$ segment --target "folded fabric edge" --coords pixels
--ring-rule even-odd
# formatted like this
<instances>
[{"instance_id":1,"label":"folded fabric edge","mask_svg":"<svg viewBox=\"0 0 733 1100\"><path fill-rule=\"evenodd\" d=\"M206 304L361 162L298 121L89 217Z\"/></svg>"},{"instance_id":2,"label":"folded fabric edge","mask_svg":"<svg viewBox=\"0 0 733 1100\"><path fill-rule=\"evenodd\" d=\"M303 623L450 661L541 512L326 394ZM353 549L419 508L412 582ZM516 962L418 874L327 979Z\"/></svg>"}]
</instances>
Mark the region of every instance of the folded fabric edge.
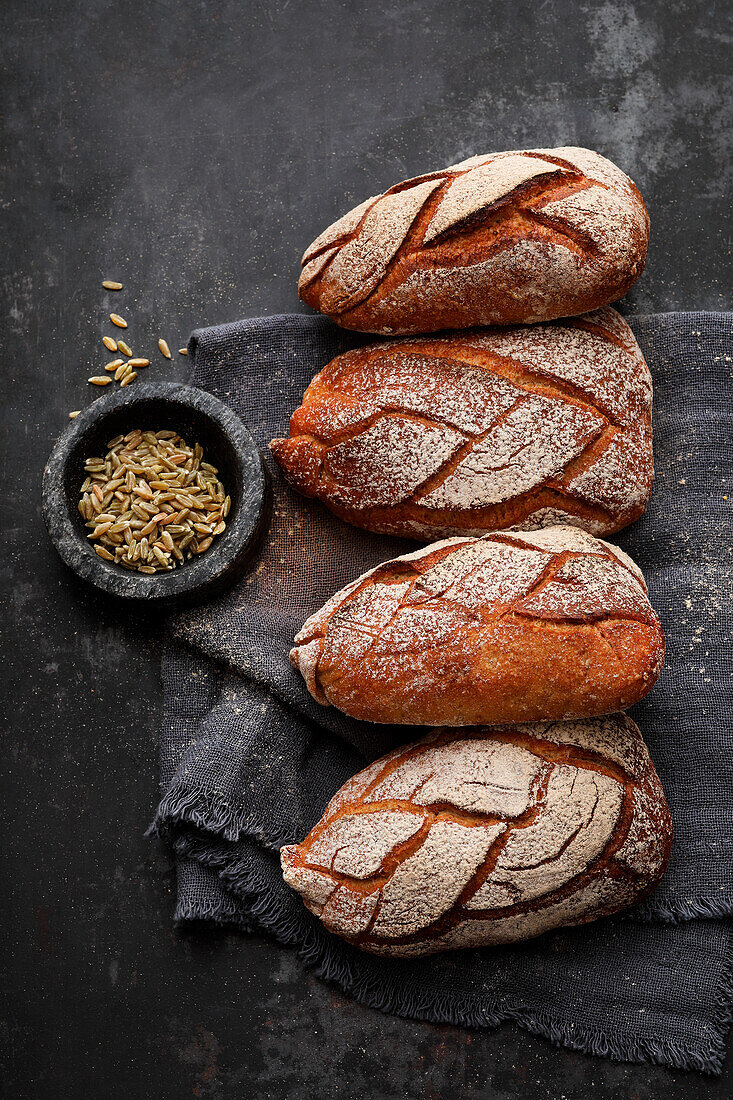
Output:
<instances>
[{"instance_id":1,"label":"folded fabric edge","mask_svg":"<svg viewBox=\"0 0 733 1100\"><path fill-rule=\"evenodd\" d=\"M357 975L325 937L321 938L292 917L287 917L270 894L268 886L255 869L244 860L229 862L215 856L207 848L205 838L181 835L176 846L179 852L215 870L224 885L246 904L251 925L247 928L239 917L233 921L246 930L262 931L283 946L294 948L299 959L323 981L335 984L342 992L368 1007L390 1014L431 1023L476 1028L495 1028L510 1021L558 1046L623 1062L651 1063L713 1075L721 1075L726 1054L725 1039L733 1013L733 934L715 998L715 1009L710 1024L713 1034L709 1042L698 1047L679 1041L613 1035L601 1028L568 1023L546 1013L531 1010L522 1005L501 1004L490 1008L480 1003L478 995L464 996L422 992L419 999L399 988L396 981L378 985L365 974ZM177 910L177 920L184 919Z\"/></svg>"},{"instance_id":2,"label":"folded fabric edge","mask_svg":"<svg viewBox=\"0 0 733 1100\"><path fill-rule=\"evenodd\" d=\"M192 639L190 626L177 623L168 623L169 636L174 643L185 648L193 655L203 655L216 666L235 672L241 679L243 683L247 683L264 692L287 710L293 712L314 731L334 735L334 731L315 720L305 707L298 701L291 698L275 684L267 683L256 678L233 659L228 659L216 648L216 643L202 634ZM420 735L419 730L426 732L428 727L405 726L415 738ZM373 724L363 721L351 719L367 728Z\"/></svg>"},{"instance_id":3,"label":"folded fabric edge","mask_svg":"<svg viewBox=\"0 0 733 1100\"><path fill-rule=\"evenodd\" d=\"M269 836L257 822L250 818L235 813L228 805L198 791L192 791L182 783L175 783L161 800L152 823L145 832L145 837L156 837L162 840L170 840L174 830L178 827L187 825L210 834L215 838L234 842L244 837L258 841L269 850L277 852L281 846L289 842L291 838L280 836Z\"/></svg>"},{"instance_id":4,"label":"folded fabric edge","mask_svg":"<svg viewBox=\"0 0 733 1100\"><path fill-rule=\"evenodd\" d=\"M279 326L285 323L301 324L307 327L323 327L351 337L370 339L376 342L394 337L383 337L378 334L360 333L355 330L344 330L324 315L311 311L263 314L239 318L235 320L207 326L198 327L191 332L188 345L189 353L196 348L203 338L214 336L223 338L241 331L242 326L259 325L265 324L275 326ZM667 323L690 323L704 319L722 323L730 323L733 318L733 310L676 310L646 313L636 313L618 309L618 303L612 303L612 307L620 312L627 324L657 320L663 317Z\"/></svg>"},{"instance_id":5,"label":"folded fabric edge","mask_svg":"<svg viewBox=\"0 0 733 1100\"><path fill-rule=\"evenodd\" d=\"M251 326L260 326L266 325L277 329L284 325L293 326L301 326L305 329L319 328L330 330L348 340L354 341L379 340L378 336L366 334L340 328L332 321L323 315L310 311L309 312L268 314L256 315L214 325L196 328L190 334L187 346L190 358L194 361L202 343L208 345L213 343L221 345L233 336L237 336L243 331L252 331Z\"/></svg>"},{"instance_id":6,"label":"folded fabric edge","mask_svg":"<svg viewBox=\"0 0 733 1100\"><path fill-rule=\"evenodd\" d=\"M345 344L360 344L384 341L384 336L342 329L325 316L312 312L287 313L256 315L193 330L188 340L188 350L193 372L196 368L196 359L199 354L212 355L234 337L259 335L264 326L278 329L288 325L309 331L318 328L331 331L342 339ZM630 313L620 310L622 317L637 335L653 339L660 327L676 327L681 330L689 327L689 335L699 335L691 328L692 324L717 326L721 332L728 329L733 321L733 312L724 310L712 310L674 311L650 313ZM658 329L644 334L635 331L635 326L642 327L656 325Z\"/></svg>"}]
</instances>

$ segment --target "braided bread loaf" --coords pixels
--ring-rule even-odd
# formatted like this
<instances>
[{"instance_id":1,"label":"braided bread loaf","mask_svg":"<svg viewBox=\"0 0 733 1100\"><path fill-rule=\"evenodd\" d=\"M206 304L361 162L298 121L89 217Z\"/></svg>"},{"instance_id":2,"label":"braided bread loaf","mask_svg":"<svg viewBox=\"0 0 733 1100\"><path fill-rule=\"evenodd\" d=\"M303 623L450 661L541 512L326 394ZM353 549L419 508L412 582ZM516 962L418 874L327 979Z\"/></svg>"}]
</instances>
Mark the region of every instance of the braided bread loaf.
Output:
<instances>
[{"instance_id":1,"label":"braided bread loaf","mask_svg":"<svg viewBox=\"0 0 733 1100\"><path fill-rule=\"evenodd\" d=\"M524 940L558 926L582 924L625 907L647 894L664 873L670 853L672 825L662 788L637 727L627 716L620 714L573 723L541 723L507 727L440 730L379 760L347 782L330 803L320 821L301 844L280 849L284 878L329 929L370 953L408 957L446 950Z\"/></svg>"},{"instance_id":2,"label":"braided bread loaf","mask_svg":"<svg viewBox=\"0 0 733 1100\"><path fill-rule=\"evenodd\" d=\"M650 374L632 332L617 312L607 308L561 323L395 340L354 350L335 358L313 379L290 422L290 438L273 440L269 446L290 484L304 495L317 497L341 518L369 530L423 539L484 532L517 525L527 529L565 521L600 535L615 532L644 513L653 481Z\"/></svg>"},{"instance_id":3,"label":"braided bread loaf","mask_svg":"<svg viewBox=\"0 0 733 1100\"><path fill-rule=\"evenodd\" d=\"M648 244L649 222L645 205L635 185L611 162L586 148L567 147L478 155L444 170L402 182L356 207L321 234L305 252L298 290L303 301L347 328L376 333L413 333L483 325L537 322L589 311L622 297L643 271Z\"/></svg>"},{"instance_id":4,"label":"braided bread loaf","mask_svg":"<svg viewBox=\"0 0 733 1100\"><path fill-rule=\"evenodd\" d=\"M289 656L318 702L371 722L450 726L587 717L626 708L644 696L656 681L663 663L664 637L639 570L624 552L573 527L557 526L533 533L504 532L473 539L448 539L378 566L340 591L305 623Z\"/></svg>"}]
</instances>

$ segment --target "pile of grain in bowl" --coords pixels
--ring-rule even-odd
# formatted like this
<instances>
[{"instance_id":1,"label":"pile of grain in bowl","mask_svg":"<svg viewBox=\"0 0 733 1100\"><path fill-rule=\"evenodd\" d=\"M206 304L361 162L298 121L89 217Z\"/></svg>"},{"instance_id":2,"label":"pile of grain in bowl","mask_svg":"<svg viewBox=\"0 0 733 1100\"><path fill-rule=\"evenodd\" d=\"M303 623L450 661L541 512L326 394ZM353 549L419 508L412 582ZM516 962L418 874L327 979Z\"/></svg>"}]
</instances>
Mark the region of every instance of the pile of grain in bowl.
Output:
<instances>
[{"instance_id":1,"label":"pile of grain in bowl","mask_svg":"<svg viewBox=\"0 0 733 1100\"><path fill-rule=\"evenodd\" d=\"M175 431L145 431L137 429L109 440L107 456L87 458L78 509L90 530L95 552L105 560L144 574L170 571L191 557L204 552L225 529L231 501L218 477L217 468L203 460L203 450L197 442L192 448Z\"/></svg>"}]
</instances>

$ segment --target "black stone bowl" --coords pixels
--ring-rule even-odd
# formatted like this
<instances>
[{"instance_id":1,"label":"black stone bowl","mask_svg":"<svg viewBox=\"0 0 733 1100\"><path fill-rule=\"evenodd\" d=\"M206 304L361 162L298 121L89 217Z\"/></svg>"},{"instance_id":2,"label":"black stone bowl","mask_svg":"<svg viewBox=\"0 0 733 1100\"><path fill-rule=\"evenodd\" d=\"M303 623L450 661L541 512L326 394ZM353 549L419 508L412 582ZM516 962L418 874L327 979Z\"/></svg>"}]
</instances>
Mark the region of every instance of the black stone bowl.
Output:
<instances>
[{"instance_id":1,"label":"black stone bowl","mask_svg":"<svg viewBox=\"0 0 733 1100\"><path fill-rule=\"evenodd\" d=\"M152 600L162 603L196 603L230 586L243 572L264 531L269 515L270 491L267 470L252 437L237 416L224 403L196 388L174 382L126 387L97 400L72 421L56 443L44 471L42 495L44 519L51 539L63 560L78 575L105 592L127 600ZM106 454L109 439L136 428L147 430L175 430L191 445L201 443L205 459L218 468L220 479L232 501L225 531L202 553L169 572L147 575L133 572L97 556L78 508L86 458Z\"/></svg>"}]
</instances>

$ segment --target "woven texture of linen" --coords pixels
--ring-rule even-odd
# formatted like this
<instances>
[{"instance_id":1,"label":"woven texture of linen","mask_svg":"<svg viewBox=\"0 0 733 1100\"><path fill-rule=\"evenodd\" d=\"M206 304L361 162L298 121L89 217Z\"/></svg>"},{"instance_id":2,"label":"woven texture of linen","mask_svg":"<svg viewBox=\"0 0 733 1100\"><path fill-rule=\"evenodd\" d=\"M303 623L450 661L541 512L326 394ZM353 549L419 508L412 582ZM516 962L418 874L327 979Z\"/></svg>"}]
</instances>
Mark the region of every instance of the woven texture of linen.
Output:
<instances>
[{"instance_id":1,"label":"woven texture of linen","mask_svg":"<svg viewBox=\"0 0 733 1100\"><path fill-rule=\"evenodd\" d=\"M731 385L733 314L675 313L629 318L653 375L656 483L647 515L614 539L641 566L666 633L668 657L653 693L629 712L642 730L667 795L676 830L672 858L663 882L643 905L622 915L513 946L456 952L410 961L372 958L328 933L281 880L279 846L302 840L342 782L379 754L422 733L417 728L373 726L316 704L286 657L294 635L308 616L345 583L387 558L410 551L415 543L356 530L287 488L266 450L270 438L287 434L288 420L312 377L335 355L366 340L316 316L288 315L246 320L192 334L193 383L215 394L239 414L265 455L273 480L273 511L268 533L246 576L232 591L207 606L175 615L169 624L163 663L164 706L160 758L162 796L154 826L176 852L178 880L177 920L205 919L267 934L297 950L306 965L367 1005L424 1020L490 1027L510 1019L537 1033L582 1051L715 1073L721 1068L730 1013L733 928L733 742L731 683L730 471L733 452Z\"/></svg>"}]
</instances>

